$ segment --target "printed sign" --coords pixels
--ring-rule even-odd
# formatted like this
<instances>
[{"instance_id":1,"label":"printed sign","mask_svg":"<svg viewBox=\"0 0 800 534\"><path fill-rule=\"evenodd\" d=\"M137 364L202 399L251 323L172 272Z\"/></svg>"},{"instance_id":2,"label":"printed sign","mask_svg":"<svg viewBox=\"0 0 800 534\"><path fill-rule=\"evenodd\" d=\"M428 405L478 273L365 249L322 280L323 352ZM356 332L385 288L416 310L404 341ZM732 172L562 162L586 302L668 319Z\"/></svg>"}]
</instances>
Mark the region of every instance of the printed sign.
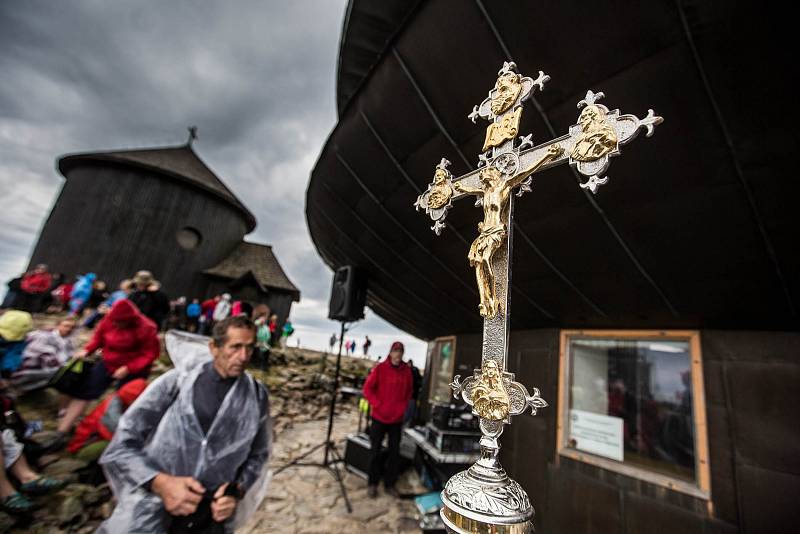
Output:
<instances>
[{"instance_id":1,"label":"printed sign","mask_svg":"<svg viewBox=\"0 0 800 534\"><path fill-rule=\"evenodd\" d=\"M623 418L608 416L580 410L572 409L570 413L570 433L569 446L579 450L620 461L624 459L623 428Z\"/></svg>"}]
</instances>

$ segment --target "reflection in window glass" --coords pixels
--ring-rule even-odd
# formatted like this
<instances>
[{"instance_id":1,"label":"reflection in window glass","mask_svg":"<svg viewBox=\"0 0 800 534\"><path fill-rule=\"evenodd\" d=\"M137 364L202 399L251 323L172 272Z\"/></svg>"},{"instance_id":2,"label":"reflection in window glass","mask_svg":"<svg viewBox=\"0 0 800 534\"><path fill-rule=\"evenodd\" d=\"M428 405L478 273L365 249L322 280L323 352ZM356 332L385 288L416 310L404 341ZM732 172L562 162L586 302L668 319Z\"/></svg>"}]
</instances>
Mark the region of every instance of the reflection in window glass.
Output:
<instances>
[{"instance_id":1,"label":"reflection in window glass","mask_svg":"<svg viewBox=\"0 0 800 534\"><path fill-rule=\"evenodd\" d=\"M451 402L452 396L452 391L449 385L452 381L453 377L454 357L454 338L435 340L432 352L432 379L429 398L430 403L447 403Z\"/></svg>"},{"instance_id":2,"label":"reflection in window glass","mask_svg":"<svg viewBox=\"0 0 800 534\"><path fill-rule=\"evenodd\" d=\"M567 446L687 480L695 481L694 431L690 352L688 341L597 339L574 339L570 339L570 421Z\"/></svg>"}]
</instances>

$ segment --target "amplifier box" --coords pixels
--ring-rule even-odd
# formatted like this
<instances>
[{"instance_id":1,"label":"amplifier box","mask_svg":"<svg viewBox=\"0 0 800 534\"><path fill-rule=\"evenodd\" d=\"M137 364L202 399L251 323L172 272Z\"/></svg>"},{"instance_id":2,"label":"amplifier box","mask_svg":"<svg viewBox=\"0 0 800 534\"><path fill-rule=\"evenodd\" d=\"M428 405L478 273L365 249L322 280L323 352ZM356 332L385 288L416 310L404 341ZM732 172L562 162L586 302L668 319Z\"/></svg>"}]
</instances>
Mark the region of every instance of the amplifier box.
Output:
<instances>
[{"instance_id":1,"label":"amplifier box","mask_svg":"<svg viewBox=\"0 0 800 534\"><path fill-rule=\"evenodd\" d=\"M371 455L371 445L369 435L365 433L347 435L343 460L347 470L363 478L368 478ZM412 440L401 434L399 466L401 473L413 460L416 449L416 446ZM386 445L382 444L381 449L382 459L383 463L388 453ZM382 442L386 444L386 439Z\"/></svg>"},{"instance_id":2,"label":"amplifier box","mask_svg":"<svg viewBox=\"0 0 800 534\"><path fill-rule=\"evenodd\" d=\"M368 435L363 433L359 434L352 434L347 436L344 454L344 461L346 469L351 472L366 479L369 471L370 457L370 441Z\"/></svg>"},{"instance_id":3,"label":"amplifier box","mask_svg":"<svg viewBox=\"0 0 800 534\"><path fill-rule=\"evenodd\" d=\"M443 430L430 423L425 428L427 441L432 444L435 448L444 453L473 453L480 450L479 441L481 436L481 432L469 431Z\"/></svg>"},{"instance_id":4,"label":"amplifier box","mask_svg":"<svg viewBox=\"0 0 800 534\"><path fill-rule=\"evenodd\" d=\"M470 407L464 403L460 405L452 404L438 404L432 406L431 417L431 421L439 430L470 431L479 431L479 418L473 415Z\"/></svg>"}]
</instances>

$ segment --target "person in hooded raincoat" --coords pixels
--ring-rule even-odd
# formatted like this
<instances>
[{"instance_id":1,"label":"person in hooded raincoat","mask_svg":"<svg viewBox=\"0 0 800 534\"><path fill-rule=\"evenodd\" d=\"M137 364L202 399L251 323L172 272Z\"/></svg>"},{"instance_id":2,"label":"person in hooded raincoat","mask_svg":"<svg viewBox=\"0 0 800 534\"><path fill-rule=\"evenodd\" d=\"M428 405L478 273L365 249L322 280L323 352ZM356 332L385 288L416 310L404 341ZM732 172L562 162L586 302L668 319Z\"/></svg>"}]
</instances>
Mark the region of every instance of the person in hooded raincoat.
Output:
<instances>
[{"instance_id":1,"label":"person in hooded raincoat","mask_svg":"<svg viewBox=\"0 0 800 534\"><path fill-rule=\"evenodd\" d=\"M130 300L124 299L116 302L106 316L101 320L88 343L74 357L83 359L102 348L102 359L91 368L80 391L73 394L66 407L65 413L58 425L57 430L65 437L85 409L89 402L100 398L115 380L118 388L128 382L137 378L148 378L153 361L160 355L161 347L155 323L143 315Z\"/></svg>"},{"instance_id":2,"label":"person in hooded raincoat","mask_svg":"<svg viewBox=\"0 0 800 534\"><path fill-rule=\"evenodd\" d=\"M266 465L271 445L271 424L266 387L244 371L256 343L256 327L245 315L224 319L215 326L209 347L214 359L189 371L173 369L156 379L123 415L111 442L100 460L117 499L117 505L112 515L99 529L98 533L166 533L178 523L195 522L190 528L192 532L209 532L201 517L229 533L251 513L263 497L267 479Z\"/></svg>"},{"instance_id":3,"label":"person in hooded raincoat","mask_svg":"<svg viewBox=\"0 0 800 534\"><path fill-rule=\"evenodd\" d=\"M32 316L28 312L16 310L10 310L0 315L0 376L4 377L8 377L19 368L22 362L22 356L26 343L26 336L33 326Z\"/></svg>"},{"instance_id":4,"label":"person in hooded raincoat","mask_svg":"<svg viewBox=\"0 0 800 534\"><path fill-rule=\"evenodd\" d=\"M71 314L77 316L82 312L92 292L94 281L96 278L96 274L91 272L79 278L72 288L69 305Z\"/></svg>"}]
</instances>

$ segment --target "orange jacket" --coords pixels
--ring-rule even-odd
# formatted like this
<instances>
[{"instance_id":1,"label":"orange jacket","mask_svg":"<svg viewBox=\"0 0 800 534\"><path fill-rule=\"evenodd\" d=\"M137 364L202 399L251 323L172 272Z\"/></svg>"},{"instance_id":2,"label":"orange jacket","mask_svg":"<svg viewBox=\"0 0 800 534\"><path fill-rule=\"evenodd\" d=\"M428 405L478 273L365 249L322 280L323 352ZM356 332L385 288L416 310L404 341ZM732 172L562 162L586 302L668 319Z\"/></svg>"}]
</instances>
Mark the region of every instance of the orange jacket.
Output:
<instances>
[{"instance_id":1,"label":"orange jacket","mask_svg":"<svg viewBox=\"0 0 800 534\"><path fill-rule=\"evenodd\" d=\"M111 440L121 415L146 388L147 382L140 378L131 381L122 386L119 391L108 395L96 408L82 420L76 429L73 437L67 447L69 452L75 454L86 445L99 440ZM113 414L109 413L109 407L113 401L116 405L113 409ZM110 417L105 417L108 413Z\"/></svg>"}]
</instances>

